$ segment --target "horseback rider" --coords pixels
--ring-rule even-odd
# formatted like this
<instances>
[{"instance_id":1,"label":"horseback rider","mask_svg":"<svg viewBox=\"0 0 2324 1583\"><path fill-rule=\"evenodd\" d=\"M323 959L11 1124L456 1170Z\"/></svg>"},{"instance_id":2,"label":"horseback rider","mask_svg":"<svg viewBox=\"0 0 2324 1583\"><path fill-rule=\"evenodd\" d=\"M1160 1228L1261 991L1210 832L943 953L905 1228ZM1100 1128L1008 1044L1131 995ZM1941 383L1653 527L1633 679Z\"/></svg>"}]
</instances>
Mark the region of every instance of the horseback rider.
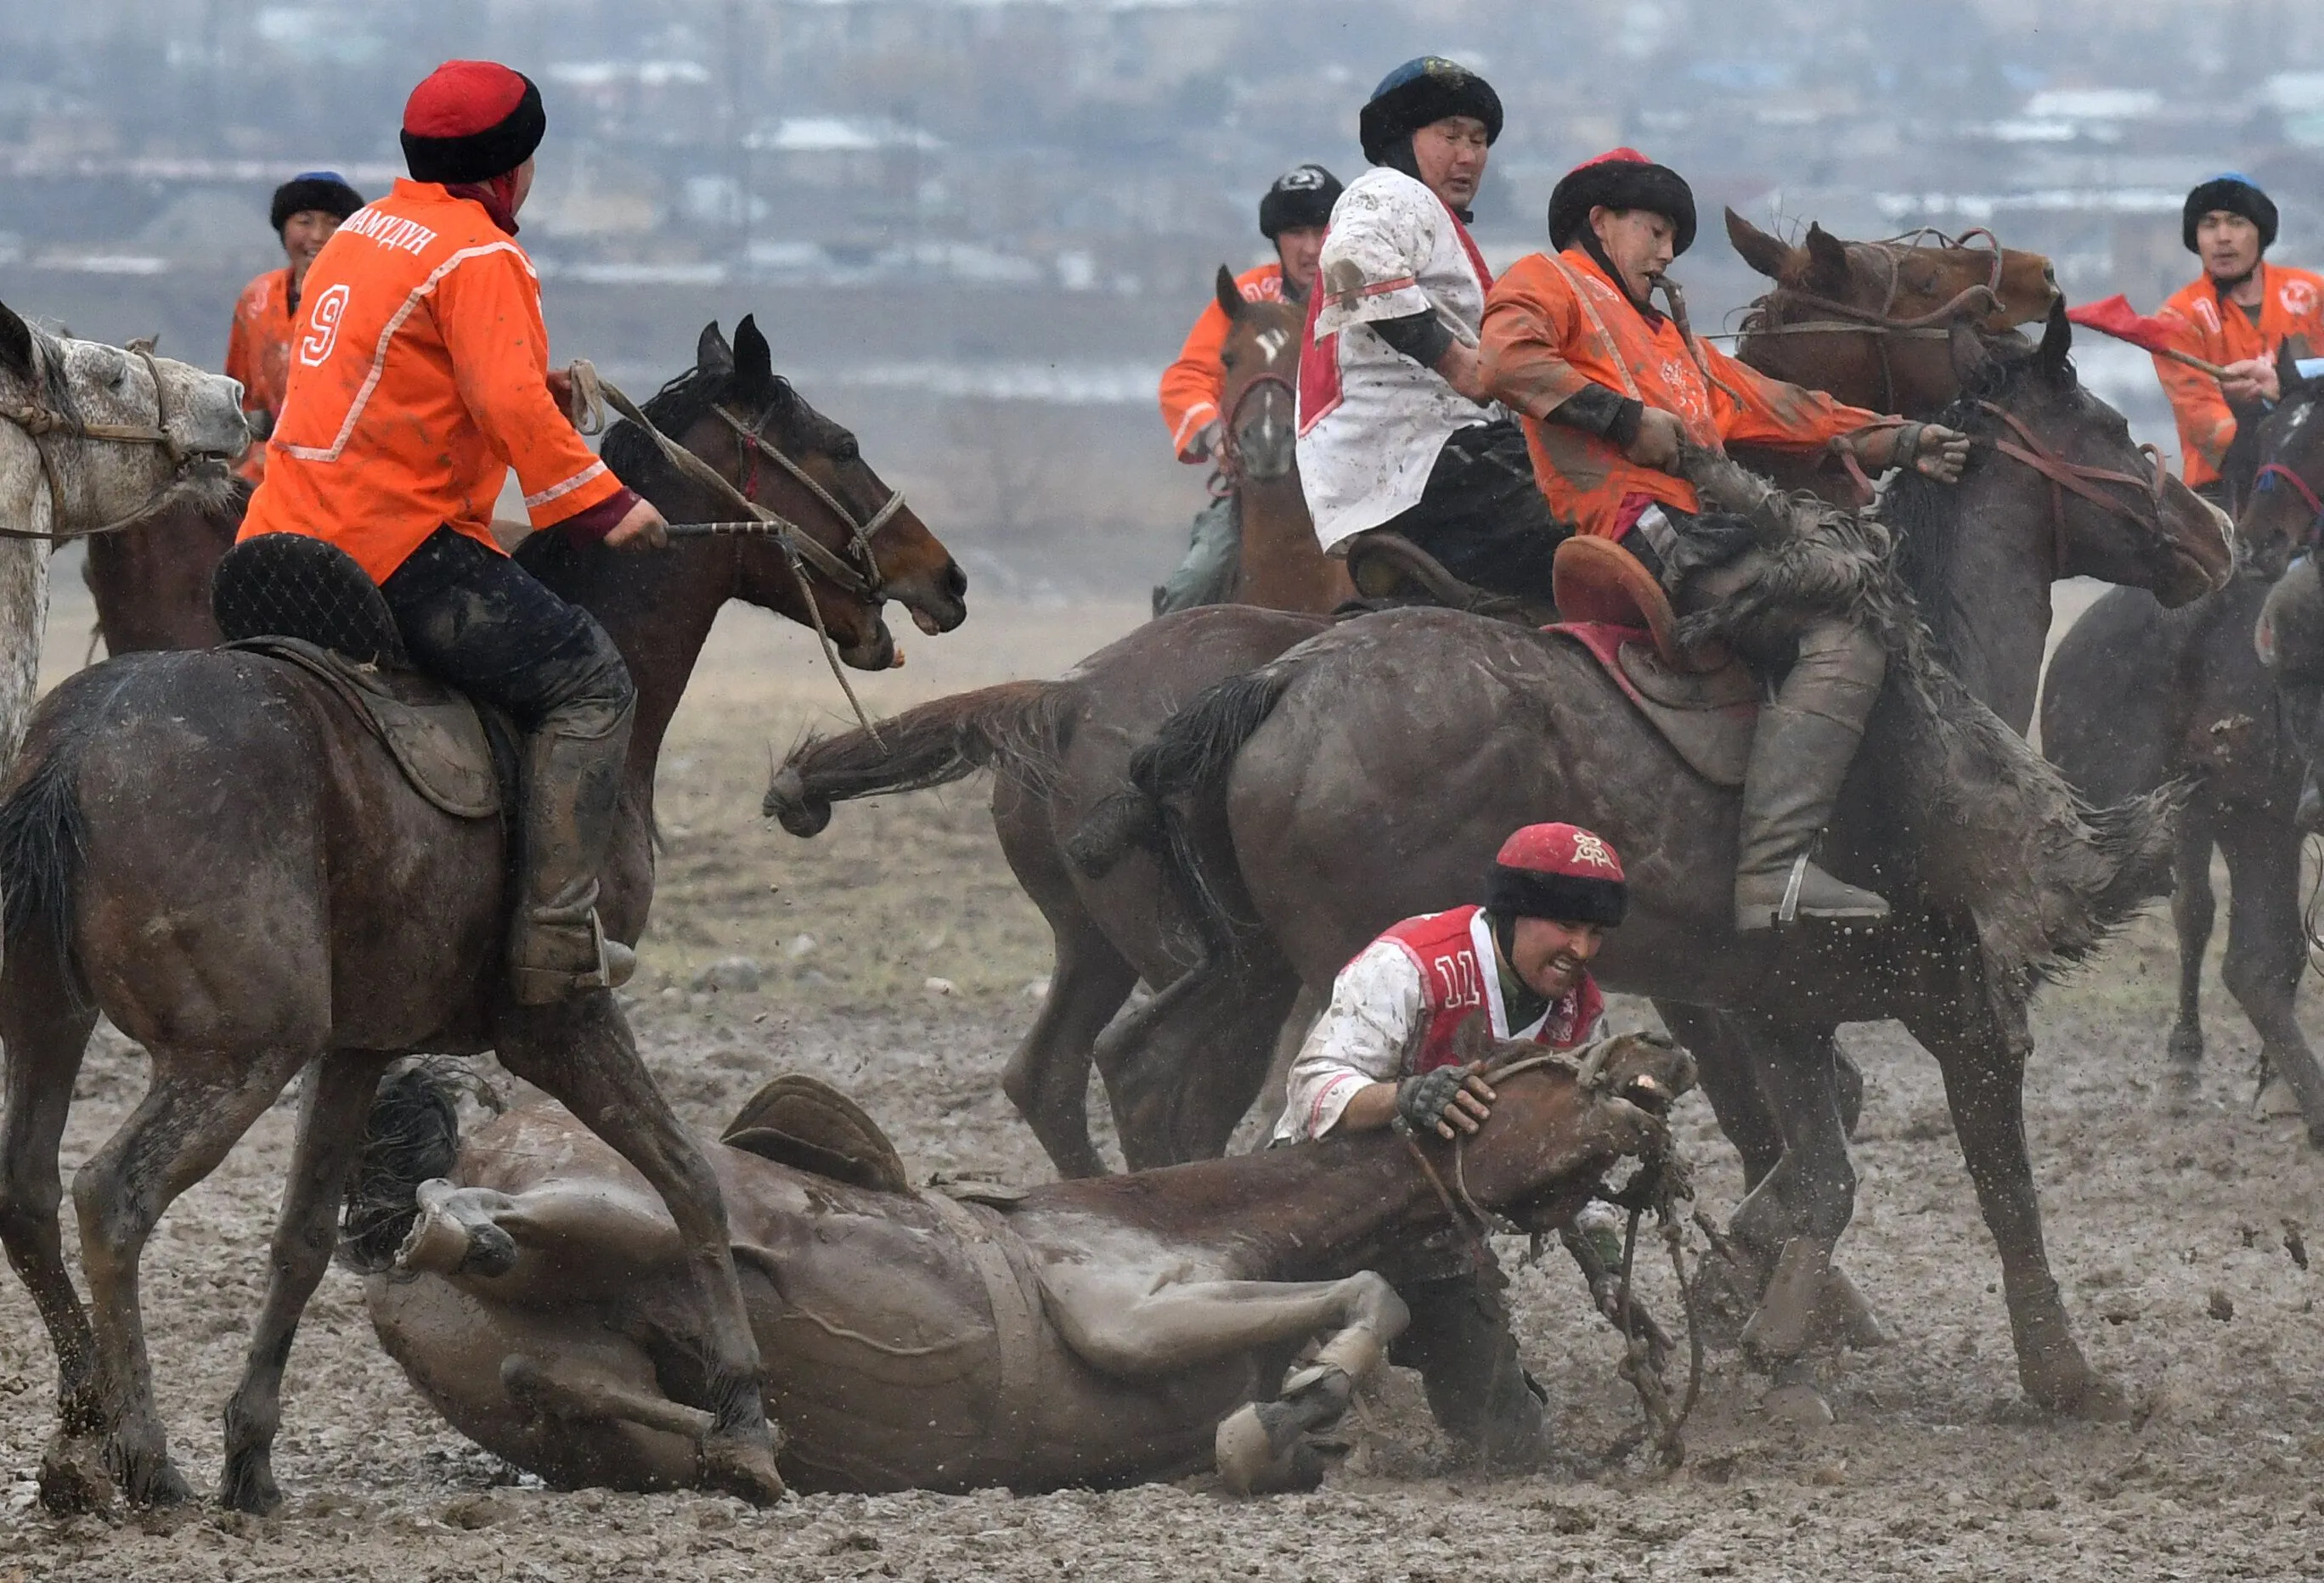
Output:
<instances>
[{"instance_id":1,"label":"horseback rider","mask_svg":"<svg viewBox=\"0 0 2324 1583\"><path fill-rule=\"evenodd\" d=\"M1256 266L1235 278L1235 286L1247 302L1283 301L1303 307L1308 300L1332 209L1343 189L1336 178L1320 164L1303 163L1280 175L1260 198L1259 229L1276 250L1277 262ZM1230 329L1230 318L1216 300L1207 304L1187 336L1178 358L1162 373L1159 404L1181 463L1198 464L1218 456L1225 416L1220 407L1225 374L1221 354ZM1154 593L1154 614L1226 601L1231 591L1240 552L1239 503L1231 487L1196 513L1188 551L1179 567Z\"/></svg>"},{"instance_id":2,"label":"horseback rider","mask_svg":"<svg viewBox=\"0 0 2324 1583\"><path fill-rule=\"evenodd\" d=\"M2177 421L2185 483L2223 504L2221 468L2237 431L2236 407L2265 409L2282 398L2274 359L2286 340L2296 340L2295 358L2324 353L2324 276L2264 261L2278 233L2278 212L2273 201L2245 175L2229 170L2192 189L2182 209L2182 243L2201 260L2203 274L2167 299L2159 315L2179 331L2181 350L2226 368L2220 379L2158 354L2153 363Z\"/></svg>"},{"instance_id":3,"label":"horseback rider","mask_svg":"<svg viewBox=\"0 0 2324 1583\"><path fill-rule=\"evenodd\" d=\"M1583 533L1618 541L1656 575L1681 615L1749 601L1769 606L1737 636L1747 657L1764 668L1789 669L1774 701L1762 707L1747 769L1735 899L1735 927L1747 932L1794 917L1877 920L1889 911L1883 897L1836 879L1808 861L1812 845L1830 817L1886 672L1886 649L1845 610L1806 610L1763 597L1771 560L1742 520L1699 512L1694 487L1673 473L1683 442L1716 450L1731 439L1793 448L1846 447L1874 471L1904 465L1948 483L1959 478L1969 440L1941 427L1884 418L1768 377L1695 339L1680 321L1654 308L1648 294L1697 232L1692 193L1677 173L1622 148L1577 167L1556 185L1548 212L1553 253L1528 255L1495 284L1482 318L1482 386L1521 414L1533 466L1551 510ZM1526 572L1483 584L1513 591Z\"/></svg>"},{"instance_id":4,"label":"horseback rider","mask_svg":"<svg viewBox=\"0 0 2324 1583\"><path fill-rule=\"evenodd\" d=\"M1567 824L1523 826L1503 842L1489 875L1485 903L1410 918L1388 929L1338 973L1328 1005L1289 1070L1286 1103L1271 1141L1277 1146L1397 1126L1449 1139L1473 1133L1490 1113L1494 1092L1456 1052L1455 1034L1480 1013L1492 1036L1571 1050L1606 1035L1602 997L1587 969L1606 933L1622 921L1628 891L1618 856L1602 837ZM1508 1281L1471 1237L1452 1227L1410 1250L1387 1274L1412 1311L1412 1325L1390 1348L1391 1360L1421 1370L1434 1414L1454 1438L1499 1461L1530 1461L1548 1449L1544 1392L1521 1369L1501 1293Z\"/></svg>"},{"instance_id":5,"label":"horseback rider","mask_svg":"<svg viewBox=\"0 0 2324 1583\"><path fill-rule=\"evenodd\" d=\"M1427 56L1402 64L1382 80L1360 115L1360 143L1372 167L1351 184L1333 208L1321 259L1321 289L1311 301L1300 368L1298 459L1305 492L1323 548L1344 556L1356 534L1384 529L1411 540L1463 579L1499 568L1501 586L1549 598L1551 557L1565 533L1535 485L1521 432L1480 382L1476 343L1491 274L1466 229L1471 205L1504 121L1501 102L1486 79L1451 60Z\"/></svg>"},{"instance_id":6,"label":"horseback rider","mask_svg":"<svg viewBox=\"0 0 2324 1583\"><path fill-rule=\"evenodd\" d=\"M347 552L378 586L416 665L511 715L525 734L518 905L507 952L512 988L519 1002L534 1005L624 981L635 967L632 952L604 936L595 911L597 872L609 843L635 700L623 658L592 616L553 594L502 551L492 532L493 507L512 465L533 525L629 549L667 543L661 514L621 484L580 438L552 386L537 276L514 235L547 123L539 90L527 77L496 63L453 60L437 69L409 97L401 137L411 176L349 218L308 270L284 410L269 444L268 474L251 502L241 537L288 531L324 538Z\"/></svg>"},{"instance_id":7,"label":"horseback rider","mask_svg":"<svg viewBox=\"0 0 2324 1583\"><path fill-rule=\"evenodd\" d=\"M323 245L343 222L363 206L363 198L337 171L313 170L299 174L274 189L269 216L288 260L286 267L268 271L251 281L237 299L231 321L224 373L244 385L243 410L251 416L253 433L263 440L279 419L288 376L292 334L306 275ZM251 446L235 469L253 483L263 477L265 447Z\"/></svg>"}]
</instances>

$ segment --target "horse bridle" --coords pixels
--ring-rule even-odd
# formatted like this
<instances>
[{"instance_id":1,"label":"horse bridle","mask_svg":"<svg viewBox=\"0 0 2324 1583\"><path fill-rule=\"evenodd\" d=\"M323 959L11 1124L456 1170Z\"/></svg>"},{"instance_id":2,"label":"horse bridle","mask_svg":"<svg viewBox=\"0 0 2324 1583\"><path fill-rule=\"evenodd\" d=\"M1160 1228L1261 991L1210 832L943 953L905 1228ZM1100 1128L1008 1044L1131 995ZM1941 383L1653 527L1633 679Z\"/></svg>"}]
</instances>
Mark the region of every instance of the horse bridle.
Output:
<instances>
[{"instance_id":1,"label":"horse bridle","mask_svg":"<svg viewBox=\"0 0 2324 1583\"><path fill-rule=\"evenodd\" d=\"M206 453L188 451L169 431L166 389L150 338L127 342L125 349L143 361L154 385L156 414L154 425L94 423L62 414L35 400L0 405L0 419L22 430L33 444L51 497L53 521L61 521L66 514L69 493L54 456L42 441L53 436L119 444L152 445L162 448L172 466L172 481L156 490L138 510L115 520L78 532L0 528L0 538L60 542L115 533L146 520L159 499ZM42 352L34 339L32 382L37 391L43 377Z\"/></svg>"},{"instance_id":2,"label":"horse bridle","mask_svg":"<svg viewBox=\"0 0 2324 1583\"><path fill-rule=\"evenodd\" d=\"M1997 437L1990 440L1996 450L2030 467L2048 480L2051 489L2053 578L2063 574L2069 555L2064 495L2070 492L2126 521L2157 544L2166 539L2163 523L2163 496L2170 477L2158 447L2149 442L2136 447L2150 461L2150 476L2144 479L2119 470L2099 468L2072 462L2043 442L2023 420L1995 401L1980 399L1975 405L1999 419L2017 437L2015 441ZM2101 484L2124 484L2146 495L2147 515L2143 517L2135 507L2104 489Z\"/></svg>"},{"instance_id":3,"label":"horse bridle","mask_svg":"<svg viewBox=\"0 0 2324 1583\"><path fill-rule=\"evenodd\" d=\"M905 506L902 491L894 489L870 518L859 520L852 511L763 434L764 427L772 418L774 408L771 403L754 424L748 424L723 404L712 407L712 412L750 447L743 454L750 463L739 492L747 500L754 499L761 457L772 461L816 498L848 529L850 548L861 565L852 567L799 530L798 551L843 591L873 603L884 597L885 582L871 539Z\"/></svg>"},{"instance_id":4,"label":"horse bridle","mask_svg":"<svg viewBox=\"0 0 2324 1583\"><path fill-rule=\"evenodd\" d=\"M2312 514L2307 540L2312 544L2324 538L2324 498L2319 498L2318 491L2295 471L2283 464L2272 462L2262 465L2255 470L2253 487L2255 493L2264 490L2266 479L2280 478L2286 480Z\"/></svg>"},{"instance_id":5,"label":"horse bridle","mask_svg":"<svg viewBox=\"0 0 2324 1583\"><path fill-rule=\"evenodd\" d=\"M1278 388L1294 400L1296 410L1296 387L1288 377L1269 370L1252 376L1230 405L1222 426L1219 447L1219 472L1232 484L1240 482L1241 466L1238 437L1238 428L1244 406L1257 391L1266 388Z\"/></svg>"}]
</instances>

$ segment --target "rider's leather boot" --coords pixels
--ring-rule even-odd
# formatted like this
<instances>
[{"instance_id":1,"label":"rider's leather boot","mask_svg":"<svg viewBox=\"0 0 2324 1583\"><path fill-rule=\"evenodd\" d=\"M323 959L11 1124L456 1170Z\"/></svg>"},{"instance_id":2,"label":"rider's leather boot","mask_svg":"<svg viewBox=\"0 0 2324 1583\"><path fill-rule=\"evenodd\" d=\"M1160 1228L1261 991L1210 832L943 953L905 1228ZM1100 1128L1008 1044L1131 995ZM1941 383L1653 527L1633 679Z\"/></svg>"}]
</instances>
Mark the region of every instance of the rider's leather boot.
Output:
<instances>
[{"instance_id":1,"label":"rider's leather boot","mask_svg":"<svg viewBox=\"0 0 2324 1583\"><path fill-rule=\"evenodd\" d=\"M1738 932L1759 930L1802 918L1877 921L1890 911L1882 897L1834 879L1808 860L1815 839L1830 820L1885 674L1886 652L1873 635L1843 621L1813 623L1800 639L1799 658L1773 702L1761 709L1746 771L1735 894L1735 916Z\"/></svg>"},{"instance_id":2,"label":"rider's leather boot","mask_svg":"<svg viewBox=\"0 0 2324 1583\"><path fill-rule=\"evenodd\" d=\"M512 991L520 1004L541 1005L589 990L619 987L633 974L637 958L629 947L606 938L597 916L598 874L607 854L630 735L632 710L625 706L609 726L592 736L576 735L551 722L525 742L518 901L507 953Z\"/></svg>"}]
</instances>

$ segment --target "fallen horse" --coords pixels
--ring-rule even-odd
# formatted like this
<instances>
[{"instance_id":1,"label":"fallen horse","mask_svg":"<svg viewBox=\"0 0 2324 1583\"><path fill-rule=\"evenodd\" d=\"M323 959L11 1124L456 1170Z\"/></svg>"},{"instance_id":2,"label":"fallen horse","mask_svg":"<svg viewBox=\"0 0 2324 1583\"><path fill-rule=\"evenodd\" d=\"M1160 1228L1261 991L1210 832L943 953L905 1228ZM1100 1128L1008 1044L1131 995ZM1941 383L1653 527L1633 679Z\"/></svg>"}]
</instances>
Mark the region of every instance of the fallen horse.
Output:
<instances>
[{"instance_id":1,"label":"fallen horse","mask_svg":"<svg viewBox=\"0 0 2324 1583\"><path fill-rule=\"evenodd\" d=\"M1240 1492L1313 1486L1323 1466L1313 1435L1334 1423L1407 1319L1403 1303L1371 1265L1388 1249L1480 1210L1535 1231L1563 1227L1624 1156L1664 1161L1668 1106L1693 1083L1692 1058L1666 1040L1630 1034L1564 1055L1529 1044L1477 1047L1499 1097L1488 1124L1461 1146L1381 1132L1125 1176L952 1195L911 1190L890 1145L844 1098L808 1079L779 1078L746 1105L709 1155L728 1209L733 1249L765 1369L766 1410L788 1433L782 1471L799 1489L1046 1489L1178 1477L1215 1464ZM463 1140L440 1081L423 1064L383 1084L347 1210L349 1256L371 1268L366 1297L381 1340L430 1403L469 1439L556 1486L652 1489L703 1484L702 1442L713 1422L703 1369L708 1316L680 1275L687 1251L660 1199L630 1166L561 1109L543 1104L497 1117ZM1284 1379L1302 1347L1320 1339L1320 1355Z\"/></svg>"}]
</instances>

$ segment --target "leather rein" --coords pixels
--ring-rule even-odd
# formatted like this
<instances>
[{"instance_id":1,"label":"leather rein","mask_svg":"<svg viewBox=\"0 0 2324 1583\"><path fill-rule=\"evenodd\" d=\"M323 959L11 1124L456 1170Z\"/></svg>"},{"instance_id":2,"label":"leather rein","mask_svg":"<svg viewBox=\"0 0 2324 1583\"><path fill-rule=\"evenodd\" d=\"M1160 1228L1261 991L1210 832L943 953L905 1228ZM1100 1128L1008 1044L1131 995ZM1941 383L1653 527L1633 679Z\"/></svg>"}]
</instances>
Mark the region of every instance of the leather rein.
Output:
<instances>
[{"instance_id":1,"label":"leather rein","mask_svg":"<svg viewBox=\"0 0 2324 1583\"><path fill-rule=\"evenodd\" d=\"M60 413L36 400L0 405L0 419L21 429L32 443L51 496L52 521L64 520L69 495L54 454L42 441L53 436L108 443L156 446L163 450L174 469L171 482L158 488L138 510L120 519L85 529L67 531L0 528L0 538L60 543L118 532L148 520L155 506L183 474L208 453L189 452L169 433L165 388L151 339L142 338L127 343L125 349L143 361L154 385L156 414L153 425L88 422ZM44 358L37 336L33 342L36 364ZM36 365L33 382L38 385L42 371Z\"/></svg>"},{"instance_id":2,"label":"leather rein","mask_svg":"<svg viewBox=\"0 0 2324 1583\"><path fill-rule=\"evenodd\" d=\"M2098 506L2159 543L2165 538L2162 519L2163 496L2169 476L2158 447L2149 443L2137 447L2151 464L2148 477L2071 462L2042 441L2022 419L1992 400L1979 400L1976 406L2001 419L2017 437L2014 440L1997 437L1990 441L1997 452L2023 464L2048 480L2051 496L2053 578L2062 574L2068 557L2065 493L2070 492ZM2105 488L2099 485L2125 485L2145 496L2145 512Z\"/></svg>"}]
</instances>

